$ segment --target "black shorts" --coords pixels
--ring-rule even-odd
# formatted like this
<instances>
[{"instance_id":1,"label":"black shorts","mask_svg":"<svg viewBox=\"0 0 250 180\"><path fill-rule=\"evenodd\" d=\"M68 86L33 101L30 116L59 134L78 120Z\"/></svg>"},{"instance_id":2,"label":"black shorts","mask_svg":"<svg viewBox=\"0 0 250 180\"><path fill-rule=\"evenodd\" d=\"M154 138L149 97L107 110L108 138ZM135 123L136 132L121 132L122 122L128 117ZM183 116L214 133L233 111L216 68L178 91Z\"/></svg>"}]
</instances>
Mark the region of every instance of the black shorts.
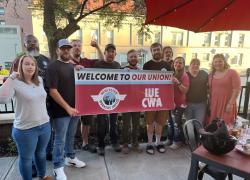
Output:
<instances>
[{"instance_id":1,"label":"black shorts","mask_svg":"<svg viewBox=\"0 0 250 180\"><path fill-rule=\"evenodd\" d=\"M87 115L85 116L81 116L80 120L82 124L87 126L91 126L93 121L94 117L93 115Z\"/></svg>"}]
</instances>

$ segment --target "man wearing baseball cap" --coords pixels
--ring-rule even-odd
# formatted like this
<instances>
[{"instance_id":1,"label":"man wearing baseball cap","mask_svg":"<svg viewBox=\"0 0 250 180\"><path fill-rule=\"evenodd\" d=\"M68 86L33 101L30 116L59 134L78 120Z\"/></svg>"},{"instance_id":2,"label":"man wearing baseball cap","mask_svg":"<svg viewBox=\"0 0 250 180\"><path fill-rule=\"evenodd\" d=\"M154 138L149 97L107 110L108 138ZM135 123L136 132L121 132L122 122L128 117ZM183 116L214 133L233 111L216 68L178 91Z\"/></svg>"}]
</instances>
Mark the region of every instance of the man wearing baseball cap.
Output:
<instances>
[{"instance_id":1,"label":"man wearing baseball cap","mask_svg":"<svg viewBox=\"0 0 250 180\"><path fill-rule=\"evenodd\" d=\"M104 140L108 130L108 123L110 123L110 140L113 148L116 152L120 152L121 148L118 142L117 127L117 119L118 115L117 113L113 113L111 114L101 114L97 115L97 119L96 124L97 122L97 132L98 148L97 150L98 154L103 156L105 153L105 144ZM94 66L95 68L112 69L120 69L121 67L119 63L115 61L116 52L116 48L115 45L111 44L107 44L105 47L104 56L104 60L100 60L96 62Z\"/></svg>"},{"instance_id":2,"label":"man wearing baseball cap","mask_svg":"<svg viewBox=\"0 0 250 180\"><path fill-rule=\"evenodd\" d=\"M75 88L74 71L74 67L69 61L71 57L70 54L71 44L65 39L60 39L58 42L58 59L50 64L48 67L47 75L48 79L46 82L46 84L49 89L49 94L52 98L51 99L50 106L51 118L53 118L53 128L55 132L54 144L53 151L53 159L54 169L53 171L57 180L66 180L67 178L64 172L63 164L70 166L72 165L78 168L86 167L86 164L75 157L74 146L74 138L78 124L79 116L77 116L78 112L75 108ZM65 155L65 161L63 160Z\"/></svg>"}]
</instances>

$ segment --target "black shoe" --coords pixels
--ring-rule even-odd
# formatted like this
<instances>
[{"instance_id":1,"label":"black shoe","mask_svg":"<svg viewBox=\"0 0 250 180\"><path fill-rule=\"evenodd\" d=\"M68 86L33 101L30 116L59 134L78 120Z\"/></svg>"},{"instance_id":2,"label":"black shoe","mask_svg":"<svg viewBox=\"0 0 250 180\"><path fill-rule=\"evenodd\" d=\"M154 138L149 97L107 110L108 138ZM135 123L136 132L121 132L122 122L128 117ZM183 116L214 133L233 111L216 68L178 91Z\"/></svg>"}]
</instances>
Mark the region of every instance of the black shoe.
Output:
<instances>
[{"instance_id":1,"label":"black shoe","mask_svg":"<svg viewBox=\"0 0 250 180\"><path fill-rule=\"evenodd\" d=\"M163 144L160 144L155 146L158 152L161 153L165 153L165 148Z\"/></svg>"},{"instance_id":2,"label":"black shoe","mask_svg":"<svg viewBox=\"0 0 250 180\"><path fill-rule=\"evenodd\" d=\"M33 178L37 177L37 172L36 168L34 164L32 164L32 176Z\"/></svg>"},{"instance_id":3,"label":"black shoe","mask_svg":"<svg viewBox=\"0 0 250 180\"><path fill-rule=\"evenodd\" d=\"M46 160L51 161L52 161L52 154L46 154Z\"/></svg>"},{"instance_id":4,"label":"black shoe","mask_svg":"<svg viewBox=\"0 0 250 180\"><path fill-rule=\"evenodd\" d=\"M89 152L94 153L98 152L97 151L97 149L96 145L93 144L89 144L89 148L88 146L89 150L88 148Z\"/></svg>"},{"instance_id":5,"label":"black shoe","mask_svg":"<svg viewBox=\"0 0 250 180\"><path fill-rule=\"evenodd\" d=\"M102 156L106 155L105 154L105 148L103 147L98 147L97 149L97 153Z\"/></svg>"},{"instance_id":6,"label":"black shoe","mask_svg":"<svg viewBox=\"0 0 250 180\"><path fill-rule=\"evenodd\" d=\"M146 152L151 155L152 155L156 152L154 152L154 147L151 145L147 145L146 148Z\"/></svg>"},{"instance_id":7,"label":"black shoe","mask_svg":"<svg viewBox=\"0 0 250 180\"><path fill-rule=\"evenodd\" d=\"M112 145L112 146L115 152L121 152L122 149L121 146L117 143L113 144Z\"/></svg>"},{"instance_id":8,"label":"black shoe","mask_svg":"<svg viewBox=\"0 0 250 180\"><path fill-rule=\"evenodd\" d=\"M84 146L82 145L81 149L85 151L88 151L89 149L89 144L85 144Z\"/></svg>"}]
</instances>

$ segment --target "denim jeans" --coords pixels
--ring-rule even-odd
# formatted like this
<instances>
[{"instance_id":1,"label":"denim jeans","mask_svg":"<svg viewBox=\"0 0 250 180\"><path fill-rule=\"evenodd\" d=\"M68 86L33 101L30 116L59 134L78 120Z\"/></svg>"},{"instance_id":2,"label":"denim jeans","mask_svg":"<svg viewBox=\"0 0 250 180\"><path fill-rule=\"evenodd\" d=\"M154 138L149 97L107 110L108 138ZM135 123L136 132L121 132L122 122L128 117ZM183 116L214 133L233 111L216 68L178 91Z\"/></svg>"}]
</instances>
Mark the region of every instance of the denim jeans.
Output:
<instances>
[{"instance_id":1,"label":"denim jeans","mask_svg":"<svg viewBox=\"0 0 250 180\"><path fill-rule=\"evenodd\" d=\"M44 177L46 172L46 148L50 137L51 129L50 124L49 122L29 129L23 130L18 129L13 127L12 132L12 136L17 146L19 158L19 168L21 175L24 180L32 180L32 160L34 159L37 171L39 177Z\"/></svg>"},{"instance_id":2,"label":"denim jeans","mask_svg":"<svg viewBox=\"0 0 250 180\"><path fill-rule=\"evenodd\" d=\"M53 123L53 119L50 119L51 127L51 135L46 149L46 153L47 155L51 155L53 150L54 135L54 131L52 127Z\"/></svg>"},{"instance_id":3,"label":"denim jeans","mask_svg":"<svg viewBox=\"0 0 250 180\"><path fill-rule=\"evenodd\" d=\"M64 166L64 155L67 157L73 158L75 157L74 144L74 139L77 128L78 122L80 118L81 117L72 117L69 116L65 117L57 118L53 119L54 141L53 152L53 159L54 169L59 168Z\"/></svg>"},{"instance_id":4,"label":"denim jeans","mask_svg":"<svg viewBox=\"0 0 250 180\"><path fill-rule=\"evenodd\" d=\"M178 107L171 111L171 115L169 116L168 125L168 139L171 141L175 142L179 142L184 141L184 135L182 127L182 118L185 108Z\"/></svg>"},{"instance_id":5,"label":"denim jeans","mask_svg":"<svg viewBox=\"0 0 250 180\"><path fill-rule=\"evenodd\" d=\"M188 103L187 107L184 113L187 120L194 119L196 119L204 125L204 122L206 114L206 109L207 107L206 103Z\"/></svg>"},{"instance_id":6,"label":"denim jeans","mask_svg":"<svg viewBox=\"0 0 250 180\"><path fill-rule=\"evenodd\" d=\"M110 129L110 140L112 144L116 144L118 140L117 126L117 122L118 114L116 113L112 113L114 114L109 114L109 116L105 114L103 114L97 115L97 122L96 120L97 126L97 133L98 143L98 147L105 147L105 142L104 142L106 134L107 134L109 129ZM109 125L110 123L110 127Z\"/></svg>"}]
</instances>

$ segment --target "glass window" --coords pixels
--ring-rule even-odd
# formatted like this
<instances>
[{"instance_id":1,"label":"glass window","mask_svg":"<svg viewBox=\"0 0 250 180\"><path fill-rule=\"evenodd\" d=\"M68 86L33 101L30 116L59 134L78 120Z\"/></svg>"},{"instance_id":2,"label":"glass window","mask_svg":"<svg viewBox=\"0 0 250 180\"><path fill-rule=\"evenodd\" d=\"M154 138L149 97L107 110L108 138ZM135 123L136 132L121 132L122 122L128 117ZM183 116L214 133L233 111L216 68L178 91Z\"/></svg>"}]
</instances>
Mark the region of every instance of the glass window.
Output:
<instances>
[{"instance_id":1,"label":"glass window","mask_svg":"<svg viewBox=\"0 0 250 180\"><path fill-rule=\"evenodd\" d=\"M4 27L0 27L0 34L17 34L17 29L16 28L12 28L6 27L8 28Z\"/></svg>"},{"instance_id":2,"label":"glass window","mask_svg":"<svg viewBox=\"0 0 250 180\"><path fill-rule=\"evenodd\" d=\"M5 25L6 24L5 20L0 20L0 25Z\"/></svg>"},{"instance_id":3,"label":"glass window","mask_svg":"<svg viewBox=\"0 0 250 180\"><path fill-rule=\"evenodd\" d=\"M197 59L198 56L197 53L192 53L192 59Z\"/></svg>"},{"instance_id":4,"label":"glass window","mask_svg":"<svg viewBox=\"0 0 250 180\"><path fill-rule=\"evenodd\" d=\"M203 53L202 56L202 60L205 61L209 61L210 54L208 53Z\"/></svg>"},{"instance_id":5,"label":"glass window","mask_svg":"<svg viewBox=\"0 0 250 180\"><path fill-rule=\"evenodd\" d=\"M243 55L242 53L235 55L234 57L230 59L230 64L235 65L242 65Z\"/></svg>"},{"instance_id":6,"label":"glass window","mask_svg":"<svg viewBox=\"0 0 250 180\"><path fill-rule=\"evenodd\" d=\"M183 44L183 33L181 32L172 32L172 36L171 45L176 46L182 46Z\"/></svg>"},{"instance_id":7,"label":"glass window","mask_svg":"<svg viewBox=\"0 0 250 180\"><path fill-rule=\"evenodd\" d=\"M92 29L91 32L91 39L96 41L96 42L100 43L99 40L99 36L98 29Z\"/></svg>"},{"instance_id":8,"label":"glass window","mask_svg":"<svg viewBox=\"0 0 250 180\"><path fill-rule=\"evenodd\" d=\"M154 38L154 42L161 43L161 33L160 32L156 32L154 35L155 37Z\"/></svg>"},{"instance_id":9,"label":"glass window","mask_svg":"<svg viewBox=\"0 0 250 180\"><path fill-rule=\"evenodd\" d=\"M245 34L239 34L239 36L238 47L243 47L244 45Z\"/></svg>"},{"instance_id":10,"label":"glass window","mask_svg":"<svg viewBox=\"0 0 250 180\"><path fill-rule=\"evenodd\" d=\"M225 41L224 46L228 47L232 46L231 45L232 34L230 33L226 33L225 36Z\"/></svg>"},{"instance_id":11,"label":"glass window","mask_svg":"<svg viewBox=\"0 0 250 180\"><path fill-rule=\"evenodd\" d=\"M138 38L137 36L138 40L137 38L138 42L137 41L138 45L143 45L144 43L144 34L140 32L138 34Z\"/></svg>"},{"instance_id":12,"label":"glass window","mask_svg":"<svg viewBox=\"0 0 250 180\"><path fill-rule=\"evenodd\" d=\"M184 57L182 58L186 59L186 53L178 53L177 52L176 57Z\"/></svg>"},{"instance_id":13,"label":"glass window","mask_svg":"<svg viewBox=\"0 0 250 180\"><path fill-rule=\"evenodd\" d=\"M202 45L204 47L209 47L211 43L211 33L204 33L204 41Z\"/></svg>"},{"instance_id":14,"label":"glass window","mask_svg":"<svg viewBox=\"0 0 250 180\"><path fill-rule=\"evenodd\" d=\"M97 55L96 52L92 52L94 53L90 53L90 59L97 59Z\"/></svg>"},{"instance_id":15,"label":"glass window","mask_svg":"<svg viewBox=\"0 0 250 180\"><path fill-rule=\"evenodd\" d=\"M109 43L113 44L114 42L114 31L113 30L111 31L107 31L107 44L111 44Z\"/></svg>"},{"instance_id":16,"label":"glass window","mask_svg":"<svg viewBox=\"0 0 250 180\"><path fill-rule=\"evenodd\" d=\"M215 37L214 46L220 46L221 37L221 33L215 33Z\"/></svg>"},{"instance_id":17,"label":"glass window","mask_svg":"<svg viewBox=\"0 0 250 180\"><path fill-rule=\"evenodd\" d=\"M4 7L0 7L0 15L4 15L5 14L5 10Z\"/></svg>"}]
</instances>

